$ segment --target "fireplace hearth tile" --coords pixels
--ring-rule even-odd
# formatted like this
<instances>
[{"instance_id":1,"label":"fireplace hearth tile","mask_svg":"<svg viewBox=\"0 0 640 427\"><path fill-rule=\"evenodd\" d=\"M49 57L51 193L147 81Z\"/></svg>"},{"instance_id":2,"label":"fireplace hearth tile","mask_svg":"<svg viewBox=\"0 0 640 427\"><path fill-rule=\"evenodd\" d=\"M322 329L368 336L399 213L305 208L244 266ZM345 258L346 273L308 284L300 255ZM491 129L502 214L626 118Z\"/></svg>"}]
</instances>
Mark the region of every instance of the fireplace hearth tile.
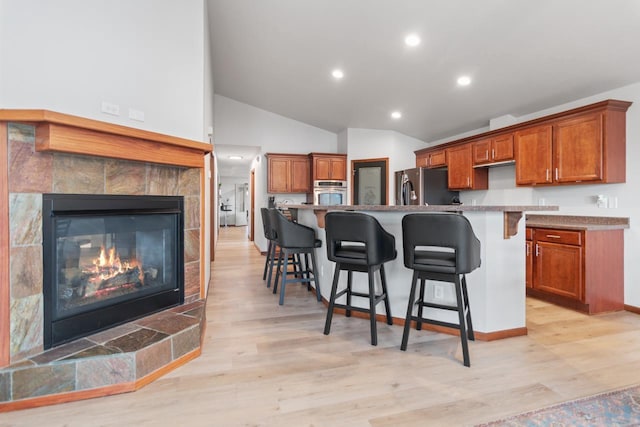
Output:
<instances>
[{"instance_id":1,"label":"fireplace hearth tile","mask_svg":"<svg viewBox=\"0 0 640 427\"><path fill-rule=\"evenodd\" d=\"M173 357L176 358L180 357L196 349L200 346L200 340L201 340L199 328L194 326L172 337L173 353Z\"/></svg>"},{"instance_id":2,"label":"fireplace hearth tile","mask_svg":"<svg viewBox=\"0 0 640 427\"><path fill-rule=\"evenodd\" d=\"M29 359L40 365L63 359L71 355L87 349L95 345L91 341L85 338L82 338L53 348Z\"/></svg>"},{"instance_id":3,"label":"fireplace hearth tile","mask_svg":"<svg viewBox=\"0 0 640 427\"><path fill-rule=\"evenodd\" d=\"M172 351L171 340L167 339L154 344L136 352L136 374L138 377L146 375L169 364L172 360Z\"/></svg>"},{"instance_id":4,"label":"fireplace hearth tile","mask_svg":"<svg viewBox=\"0 0 640 427\"><path fill-rule=\"evenodd\" d=\"M105 190L107 194L136 195L144 195L146 187L146 165L141 163L120 161L116 160L107 160L105 166Z\"/></svg>"},{"instance_id":5,"label":"fireplace hearth tile","mask_svg":"<svg viewBox=\"0 0 640 427\"><path fill-rule=\"evenodd\" d=\"M42 245L33 246L13 247L10 251L10 272L11 294L14 298L21 298L42 293L43 278Z\"/></svg>"},{"instance_id":6,"label":"fireplace hearth tile","mask_svg":"<svg viewBox=\"0 0 640 427\"><path fill-rule=\"evenodd\" d=\"M191 316L196 318L200 318L203 316L204 312L204 307L198 307L193 309L183 313L183 314Z\"/></svg>"},{"instance_id":7,"label":"fireplace hearth tile","mask_svg":"<svg viewBox=\"0 0 640 427\"><path fill-rule=\"evenodd\" d=\"M9 208L11 220L10 223L10 232L11 244L14 248L16 246L35 245L42 244L42 197L40 194L22 193L11 193L9 197Z\"/></svg>"},{"instance_id":8,"label":"fireplace hearth tile","mask_svg":"<svg viewBox=\"0 0 640 427\"><path fill-rule=\"evenodd\" d=\"M143 349L144 348L167 338L169 335L161 332L145 328L143 328L136 331L116 339L110 341L105 344L106 347L120 350L122 352L131 352Z\"/></svg>"},{"instance_id":9,"label":"fireplace hearth tile","mask_svg":"<svg viewBox=\"0 0 640 427\"><path fill-rule=\"evenodd\" d=\"M190 195L195 196L199 196L200 192L200 169L191 168L189 169L181 169L179 173L179 194L185 196Z\"/></svg>"},{"instance_id":10,"label":"fireplace hearth tile","mask_svg":"<svg viewBox=\"0 0 640 427\"><path fill-rule=\"evenodd\" d=\"M39 153L35 152L33 142L29 143L19 142L11 140L9 143L9 170L8 174L9 178L8 184L10 193L47 193L52 191L53 177L52 169L53 161L53 157L52 153Z\"/></svg>"},{"instance_id":11,"label":"fireplace hearth tile","mask_svg":"<svg viewBox=\"0 0 640 427\"><path fill-rule=\"evenodd\" d=\"M88 389L135 381L135 358L133 354L121 354L123 355L113 357L82 360L77 363L77 390Z\"/></svg>"},{"instance_id":12,"label":"fireplace hearth tile","mask_svg":"<svg viewBox=\"0 0 640 427\"><path fill-rule=\"evenodd\" d=\"M23 298L13 298L10 303L11 323L11 359L18 361L34 354L42 352L43 348L42 335L43 314L42 307L42 295L33 295Z\"/></svg>"},{"instance_id":13,"label":"fireplace hearth tile","mask_svg":"<svg viewBox=\"0 0 640 427\"><path fill-rule=\"evenodd\" d=\"M84 156L66 155L55 155L53 163L53 193L104 194L104 173L105 175L104 159Z\"/></svg>"},{"instance_id":14,"label":"fireplace hearth tile","mask_svg":"<svg viewBox=\"0 0 640 427\"><path fill-rule=\"evenodd\" d=\"M97 344L104 344L107 342L131 333L139 329L140 328L131 322L111 328L105 331L99 332L89 336L87 338Z\"/></svg>"},{"instance_id":15,"label":"fireplace hearth tile","mask_svg":"<svg viewBox=\"0 0 640 427\"><path fill-rule=\"evenodd\" d=\"M176 313L186 314L195 310L203 308L205 305L203 300L199 300L190 303L186 303L182 305L172 308L168 311ZM200 316L196 314L191 316L200 318Z\"/></svg>"},{"instance_id":16,"label":"fireplace hearth tile","mask_svg":"<svg viewBox=\"0 0 640 427\"><path fill-rule=\"evenodd\" d=\"M191 262L198 261L200 257L200 229L192 229L190 230L185 230L184 235L184 262L187 263Z\"/></svg>"},{"instance_id":17,"label":"fireplace hearth tile","mask_svg":"<svg viewBox=\"0 0 640 427\"><path fill-rule=\"evenodd\" d=\"M18 370L13 372L12 391L12 398L16 400L59 393L73 391L75 388L75 363L65 363Z\"/></svg>"},{"instance_id":18,"label":"fireplace hearth tile","mask_svg":"<svg viewBox=\"0 0 640 427\"><path fill-rule=\"evenodd\" d=\"M188 263L185 264L184 278L185 282L185 297L195 295L199 295L200 289L200 264L198 260L194 262Z\"/></svg>"},{"instance_id":19,"label":"fireplace hearth tile","mask_svg":"<svg viewBox=\"0 0 640 427\"><path fill-rule=\"evenodd\" d=\"M174 167L170 167L155 165L149 165L147 172L147 185L146 194L153 195L178 195L178 169Z\"/></svg>"},{"instance_id":20,"label":"fireplace hearth tile","mask_svg":"<svg viewBox=\"0 0 640 427\"><path fill-rule=\"evenodd\" d=\"M95 345L93 346L64 358L63 360L85 359L100 356L104 356L116 354L121 354L120 350L113 348L108 348L104 346L100 345Z\"/></svg>"},{"instance_id":21,"label":"fireplace hearth tile","mask_svg":"<svg viewBox=\"0 0 640 427\"><path fill-rule=\"evenodd\" d=\"M184 196L184 217L185 229L200 229L200 198L197 196Z\"/></svg>"},{"instance_id":22,"label":"fireplace hearth tile","mask_svg":"<svg viewBox=\"0 0 640 427\"><path fill-rule=\"evenodd\" d=\"M14 122L10 122L7 127L8 131L8 140L25 143L35 143L35 126L28 124L18 123Z\"/></svg>"},{"instance_id":23,"label":"fireplace hearth tile","mask_svg":"<svg viewBox=\"0 0 640 427\"><path fill-rule=\"evenodd\" d=\"M0 402L5 402L11 400L11 375L7 372L3 373L0 373Z\"/></svg>"},{"instance_id":24,"label":"fireplace hearth tile","mask_svg":"<svg viewBox=\"0 0 640 427\"><path fill-rule=\"evenodd\" d=\"M143 319L137 322L136 323L146 328L151 329L171 335L198 324L199 320L192 317L171 313L164 312Z\"/></svg>"}]
</instances>

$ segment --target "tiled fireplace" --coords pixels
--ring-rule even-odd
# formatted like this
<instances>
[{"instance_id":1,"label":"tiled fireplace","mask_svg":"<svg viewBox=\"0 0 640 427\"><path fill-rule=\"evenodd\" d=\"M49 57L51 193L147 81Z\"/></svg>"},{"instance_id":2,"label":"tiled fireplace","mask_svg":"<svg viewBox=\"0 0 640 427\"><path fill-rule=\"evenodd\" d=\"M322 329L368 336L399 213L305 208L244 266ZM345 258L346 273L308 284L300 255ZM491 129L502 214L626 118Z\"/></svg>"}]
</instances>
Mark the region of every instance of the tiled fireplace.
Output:
<instances>
[{"instance_id":1,"label":"tiled fireplace","mask_svg":"<svg viewBox=\"0 0 640 427\"><path fill-rule=\"evenodd\" d=\"M11 326L0 331L0 411L134 390L199 354L204 315L202 274L201 209L203 156L212 146L194 142L189 150L199 154L184 162L179 152L177 164L171 165L172 154L164 155L159 151L169 139L157 134L106 124L107 133L99 132L101 123L62 115L52 121L77 120L92 129L88 131L49 123L3 120L0 109L0 143L7 145L0 150L0 161L6 162L6 177L0 180L0 197L6 197L7 203L0 215L4 235L0 235L0 262L8 266L8 274L0 275L0 329L8 319ZM135 309L131 323L119 316L120 309L106 314L106 318L115 318L114 328L100 320L92 326L98 333L71 324L85 325L83 305L102 310L101 295L111 292L110 299L121 301L131 291L140 292L143 300L153 293L161 293L160 302L148 300ZM143 215L140 203L119 216L106 219L119 203L137 201L154 211L151 222L141 226ZM104 136L107 147L114 144L113 159L104 146L81 154L63 146L80 135L87 138L74 147L88 147ZM65 208L69 199L85 199L78 212L71 213ZM117 256L121 266L98 266L100 258L113 262ZM122 147L128 144L132 161L124 158ZM44 238L45 233L54 234L60 232L53 241ZM141 257L140 250L145 246L153 248ZM144 161L144 150L150 148L149 161ZM92 265L101 273L97 276L89 271ZM102 275L108 271L117 273L108 278ZM67 322L74 314L79 316L74 322ZM60 325L69 330L59 335ZM128 271L120 269L123 263L128 263ZM181 211L178 217L169 211ZM61 141L61 148L51 147Z\"/></svg>"}]
</instances>

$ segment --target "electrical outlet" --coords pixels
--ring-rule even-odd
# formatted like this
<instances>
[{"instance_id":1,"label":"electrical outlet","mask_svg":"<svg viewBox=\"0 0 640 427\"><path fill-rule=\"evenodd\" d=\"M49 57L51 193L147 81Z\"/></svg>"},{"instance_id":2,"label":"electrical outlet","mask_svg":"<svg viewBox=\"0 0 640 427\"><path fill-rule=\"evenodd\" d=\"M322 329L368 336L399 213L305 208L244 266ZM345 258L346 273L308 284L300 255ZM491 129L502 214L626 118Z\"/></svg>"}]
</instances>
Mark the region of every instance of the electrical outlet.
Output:
<instances>
[{"instance_id":1,"label":"electrical outlet","mask_svg":"<svg viewBox=\"0 0 640 427\"><path fill-rule=\"evenodd\" d=\"M132 120L141 121L139 122L144 122L145 118L145 115L143 111L135 109L129 108L129 118Z\"/></svg>"},{"instance_id":2,"label":"electrical outlet","mask_svg":"<svg viewBox=\"0 0 640 427\"><path fill-rule=\"evenodd\" d=\"M438 299L440 300L444 299L444 287L441 285L434 285L434 299Z\"/></svg>"},{"instance_id":3,"label":"electrical outlet","mask_svg":"<svg viewBox=\"0 0 640 427\"><path fill-rule=\"evenodd\" d=\"M101 111L104 113L116 116L119 116L120 112L119 107L119 105L103 101L101 105Z\"/></svg>"}]
</instances>

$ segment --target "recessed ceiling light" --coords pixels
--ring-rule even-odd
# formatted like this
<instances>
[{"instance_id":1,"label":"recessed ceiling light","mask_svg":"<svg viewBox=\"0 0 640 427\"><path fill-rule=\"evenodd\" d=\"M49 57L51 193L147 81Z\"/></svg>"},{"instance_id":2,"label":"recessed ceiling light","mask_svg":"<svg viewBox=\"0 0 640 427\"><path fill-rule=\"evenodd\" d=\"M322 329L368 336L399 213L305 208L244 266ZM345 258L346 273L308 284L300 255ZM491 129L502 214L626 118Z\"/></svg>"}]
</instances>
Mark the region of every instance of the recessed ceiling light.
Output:
<instances>
[{"instance_id":1,"label":"recessed ceiling light","mask_svg":"<svg viewBox=\"0 0 640 427\"><path fill-rule=\"evenodd\" d=\"M344 76L344 74L342 70L338 69L334 69L332 72L332 76L336 79L342 79Z\"/></svg>"},{"instance_id":2,"label":"recessed ceiling light","mask_svg":"<svg viewBox=\"0 0 640 427\"><path fill-rule=\"evenodd\" d=\"M457 80L457 84L460 86L468 86L471 82L471 78L468 76L460 76Z\"/></svg>"},{"instance_id":3,"label":"recessed ceiling light","mask_svg":"<svg viewBox=\"0 0 640 427\"><path fill-rule=\"evenodd\" d=\"M421 39L420 38L417 34L413 33L411 33L405 37L405 43L407 46L414 47L420 44L421 43Z\"/></svg>"},{"instance_id":4,"label":"recessed ceiling light","mask_svg":"<svg viewBox=\"0 0 640 427\"><path fill-rule=\"evenodd\" d=\"M402 117L402 113L398 111L393 111L391 114L391 118L396 119L400 119Z\"/></svg>"},{"instance_id":5,"label":"recessed ceiling light","mask_svg":"<svg viewBox=\"0 0 640 427\"><path fill-rule=\"evenodd\" d=\"M227 157L232 160L240 160L244 158L241 156L235 155L231 155Z\"/></svg>"}]
</instances>

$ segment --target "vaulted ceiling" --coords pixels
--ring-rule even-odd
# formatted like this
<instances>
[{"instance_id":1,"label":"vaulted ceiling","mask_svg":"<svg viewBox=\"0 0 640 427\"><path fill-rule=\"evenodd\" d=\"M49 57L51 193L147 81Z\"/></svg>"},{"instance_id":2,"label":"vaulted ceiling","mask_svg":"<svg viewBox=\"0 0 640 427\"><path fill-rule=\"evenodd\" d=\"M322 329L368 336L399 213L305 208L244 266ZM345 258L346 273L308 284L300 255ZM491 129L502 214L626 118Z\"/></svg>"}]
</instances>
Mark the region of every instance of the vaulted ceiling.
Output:
<instances>
[{"instance_id":1,"label":"vaulted ceiling","mask_svg":"<svg viewBox=\"0 0 640 427\"><path fill-rule=\"evenodd\" d=\"M518 116L640 81L640 0L238 0L208 0L212 40L214 87L216 93L302 122L335 132L351 127L394 130L427 142L486 126L490 119L509 114ZM414 47L405 46L404 39L409 32L419 35L421 43ZM463 75L471 77L471 85L458 87L456 80ZM344 77L337 81L330 73L337 67L344 71ZM389 116L392 111L402 112L402 118L395 120Z\"/></svg>"}]
</instances>

